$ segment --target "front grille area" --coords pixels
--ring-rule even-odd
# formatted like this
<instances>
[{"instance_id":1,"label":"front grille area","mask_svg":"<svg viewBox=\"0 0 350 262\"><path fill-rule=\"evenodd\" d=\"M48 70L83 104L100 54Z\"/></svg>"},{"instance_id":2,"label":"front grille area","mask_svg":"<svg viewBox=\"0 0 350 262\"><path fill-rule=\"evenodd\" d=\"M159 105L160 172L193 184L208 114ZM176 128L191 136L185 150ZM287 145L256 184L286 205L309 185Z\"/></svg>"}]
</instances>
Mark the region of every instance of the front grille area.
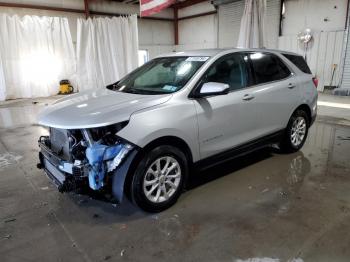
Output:
<instances>
[{"instance_id":1,"label":"front grille area","mask_svg":"<svg viewBox=\"0 0 350 262\"><path fill-rule=\"evenodd\" d=\"M68 161L71 159L70 154L70 143L69 139L68 132L67 130L54 128L50 128L50 140L51 150L55 153L61 158Z\"/></svg>"}]
</instances>

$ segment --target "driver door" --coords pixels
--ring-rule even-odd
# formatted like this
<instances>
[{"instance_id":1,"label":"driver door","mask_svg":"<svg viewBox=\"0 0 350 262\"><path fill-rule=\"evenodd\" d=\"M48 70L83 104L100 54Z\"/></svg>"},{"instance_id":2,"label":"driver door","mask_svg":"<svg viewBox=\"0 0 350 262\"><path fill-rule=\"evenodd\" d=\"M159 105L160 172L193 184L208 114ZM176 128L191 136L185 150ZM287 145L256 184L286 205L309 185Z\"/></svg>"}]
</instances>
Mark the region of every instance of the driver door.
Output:
<instances>
[{"instance_id":1,"label":"driver door","mask_svg":"<svg viewBox=\"0 0 350 262\"><path fill-rule=\"evenodd\" d=\"M227 83L230 87L229 94L198 98L195 101L198 119L200 155L202 159L218 154L238 146L253 139L256 135L254 131L257 118L256 106L254 104L254 97L249 88L250 82L250 70L241 53L234 53L219 58L207 71L203 76L198 86L199 90L204 83L211 82Z\"/></svg>"}]
</instances>

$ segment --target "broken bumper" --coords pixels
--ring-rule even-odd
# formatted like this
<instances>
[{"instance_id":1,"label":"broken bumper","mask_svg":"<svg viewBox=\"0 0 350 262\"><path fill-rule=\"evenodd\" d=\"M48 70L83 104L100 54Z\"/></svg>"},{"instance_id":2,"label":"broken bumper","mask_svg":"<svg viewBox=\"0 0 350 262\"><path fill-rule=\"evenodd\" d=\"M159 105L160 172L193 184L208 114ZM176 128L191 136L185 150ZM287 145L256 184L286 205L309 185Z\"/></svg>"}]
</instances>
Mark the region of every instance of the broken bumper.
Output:
<instances>
[{"instance_id":1,"label":"broken bumper","mask_svg":"<svg viewBox=\"0 0 350 262\"><path fill-rule=\"evenodd\" d=\"M48 177L56 186L60 192L66 192L71 191L76 189L83 184L84 178L86 177L85 170L86 168L82 165L79 166L77 165L73 167L73 165L60 158L58 155L53 152L46 146L44 142L39 140L39 147L40 147L38 168L43 169ZM65 172L64 169L65 165L70 164L71 168L71 173Z\"/></svg>"},{"instance_id":2,"label":"broken bumper","mask_svg":"<svg viewBox=\"0 0 350 262\"><path fill-rule=\"evenodd\" d=\"M45 142L46 137L41 137L38 142L40 147L38 168L43 169L49 178L57 187L60 192L74 191L84 186L89 185L91 189L98 190L95 188L91 187L91 174L94 169L89 160L84 163L80 162L71 163L62 159L49 148ZM105 166L105 174L103 175L104 181L109 181L112 183L112 193L119 202L121 202L123 197L123 192L125 180L131 164L139 149L135 146L130 147L130 144L125 143L125 147L118 147L122 149L117 152L112 158L103 160L100 164ZM106 179L106 176L109 176L113 179ZM101 177L96 176L96 179Z\"/></svg>"}]
</instances>

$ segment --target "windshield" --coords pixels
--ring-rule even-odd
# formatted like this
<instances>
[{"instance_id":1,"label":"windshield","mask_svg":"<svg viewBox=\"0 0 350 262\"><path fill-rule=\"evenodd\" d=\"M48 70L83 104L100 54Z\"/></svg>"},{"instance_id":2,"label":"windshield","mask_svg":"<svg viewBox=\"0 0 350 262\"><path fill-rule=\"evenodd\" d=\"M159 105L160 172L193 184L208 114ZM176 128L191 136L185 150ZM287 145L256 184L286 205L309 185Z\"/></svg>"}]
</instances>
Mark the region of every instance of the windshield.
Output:
<instances>
[{"instance_id":1,"label":"windshield","mask_svg":"<svg viewBox=\"0 0 350 262\"><path fill-rule=\"evenodd\" d=\"M159 94L172 93L177 91L184 87L186 84L195 73L205 62L210 57L166 57L164 58L159 58L152 60L134 71L116 83L107 87L113 90L130 93L143 94Z\"/></svg>"}]
</instances>

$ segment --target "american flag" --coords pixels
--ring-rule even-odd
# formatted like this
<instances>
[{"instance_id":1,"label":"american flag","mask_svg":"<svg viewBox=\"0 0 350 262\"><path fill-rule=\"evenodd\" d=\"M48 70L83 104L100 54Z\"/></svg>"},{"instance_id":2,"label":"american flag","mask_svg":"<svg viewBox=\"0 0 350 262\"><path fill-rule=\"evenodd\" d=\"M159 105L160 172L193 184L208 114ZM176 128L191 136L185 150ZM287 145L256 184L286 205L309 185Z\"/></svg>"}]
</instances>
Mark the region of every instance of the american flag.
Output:
<instances>
[{"instance_id":1,"label":"american flag","mask_svg":"<svg viewBox=\"0 0 350 262\"><path fill-rule=\"evenodd\" d=\"M157 13L171 5L175 3L177 1L175 0L140 0L140 16L142 17L151 15Z\"/></svg>"}]
</instances>

